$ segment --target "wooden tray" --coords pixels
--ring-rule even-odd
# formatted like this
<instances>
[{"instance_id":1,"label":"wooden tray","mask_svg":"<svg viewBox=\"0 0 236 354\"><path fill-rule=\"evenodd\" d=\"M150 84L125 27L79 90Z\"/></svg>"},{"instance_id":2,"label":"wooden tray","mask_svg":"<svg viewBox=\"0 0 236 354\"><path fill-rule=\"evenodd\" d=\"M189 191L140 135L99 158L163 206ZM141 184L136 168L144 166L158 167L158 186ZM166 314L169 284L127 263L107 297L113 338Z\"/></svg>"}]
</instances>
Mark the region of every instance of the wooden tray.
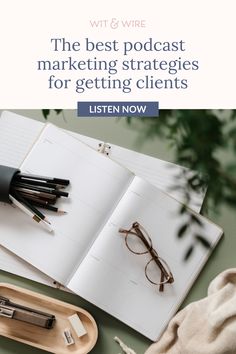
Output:
<instances>
[{"instance_id":1,"label":"wooden tray","mask_svg":"<svg viewBox=\"0 0 236 354\"><path fill-rule=\"evenodd\" d=\"M63 302L19 287L10 284L0 283L0 295L8 298L13 302L42 311L49 313L54 314L56 318L55 326L51 329L46 329L38 327L34 325L11 319L0 317L0 334L11 339L57 354L66 354L70 353L79 354L86 354L93 348L97 340L98 332L96 323L92 316L86 311L81 308ZM87 334L79 338L78 337L70 325L68 317L76 313L79 315L80 319L87 331ZM62 334L64 329L70 327L75 342L76 343L70 346L66 346Z\"/></svg>"}]
</instances>

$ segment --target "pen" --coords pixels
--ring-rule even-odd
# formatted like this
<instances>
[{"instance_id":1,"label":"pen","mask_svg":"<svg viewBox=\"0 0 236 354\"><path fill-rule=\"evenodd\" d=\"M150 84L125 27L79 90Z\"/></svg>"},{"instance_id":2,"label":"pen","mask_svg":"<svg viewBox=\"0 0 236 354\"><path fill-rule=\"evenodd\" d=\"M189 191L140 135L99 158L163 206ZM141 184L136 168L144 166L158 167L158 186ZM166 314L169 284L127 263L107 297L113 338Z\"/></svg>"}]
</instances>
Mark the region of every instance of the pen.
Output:
<instances>
[{"instance_id":1,"label":"pen","mask_svg":"<svg viewBox=\"0 0 236 354\"><path fill-rule=\"evenodd\" d=\"M43 220L49 224L51 224L44 214L43 214L29 202L17 192L15 190L14 192L14 196L18 201L24 205L29 209L36 215L41 219Z\"/></svg>"},{"instance_id":2,"label":"pen","mask_svg":"<svg viewBox=\"0 0 236 354\"><path fill-rule=\"evenodd\" d=\"M61 196L66 197L70 196L68 192L64 192L62 191L56 190L52 188L37 186L29 185L26 183L13 182L13 185L17 187L20 187L32 190L39 191L55 195L59 197Z\"/></svg>"},{"instance_id":3,"label":"pen","mask_svg":"<svg viewBox=\"0 0 236 354\"><path fill-rule=\"evenodd\" d=\"M63 189L66 187L63 185L52 183L50 183L46 181L40 180L36 180L28 178L22 178L21 176L17 176L16 174L15 180L16 182L23 183L31 184L37 186L41 186L50 188L59 189Z\"/></svg>"},{"instance_id":4,"label":"pen","mask_svg":"<svg viewBox=\"0 0 236 354\"><path fill-rule=\"evenodd\" d=\"M41 180L54 183L56 184L60 184L66 186L68 186L70 182L70 181L66 179L54 178L47 177L43 176L28 174L19 173L18 176L29 179Z\"/></svg>"},{"instance_id":5,"label":"pen","mask_svg":"<svg viewBox=\"0 0 236 354\"><path fill-rule=\"evenodd\" d=\"M37 196L37 197L45 199L52 204L54 204L56 201L56 196L51 194L27 189L28 188L15 187L15 190L19 191L26 194L33 196Z\"/></svg>"},{"instance_id":6,"label":"pen","mask_svg":"<svg viewBox=\"0 0 236 354\"><path fill-rule=\"evenodd\" d=\"M46 222L33 213L27 207L22 204L16 199L11 195L9 195L9 198L11 202L23 212L27 215L29 216L35 221L39 224L41 225L49 231L52 232L53 230Z\"/></svg>"},{"instance_id":7,"label":"pen","mask_svg":"<svg viewBox=\"0 0 236 354\"><path fill-rule=\"evenodd\" d=\"M39 195L35 195L30 193L21 192L21 195L26 199L32 202L32 203L36 202L40 202L48 204L50 204L54 205L56 203L56 199L50 199L43 197ZM41 194L40 192L37 193Z\"/></svg>"}]
</instances>

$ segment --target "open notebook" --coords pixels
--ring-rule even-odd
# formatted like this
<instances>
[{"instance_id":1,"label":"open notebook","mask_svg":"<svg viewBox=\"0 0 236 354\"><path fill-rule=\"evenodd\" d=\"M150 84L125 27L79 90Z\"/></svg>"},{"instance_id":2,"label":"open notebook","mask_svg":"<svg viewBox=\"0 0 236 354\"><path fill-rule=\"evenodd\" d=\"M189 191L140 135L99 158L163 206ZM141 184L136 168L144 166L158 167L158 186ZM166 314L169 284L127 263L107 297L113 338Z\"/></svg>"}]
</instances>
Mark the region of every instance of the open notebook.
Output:
<instances>
[{"instance_id":1,"label":"open notebook","mask_svg":"<svg viewBox=\"0 0 236 354\"><path fill-rule=\"evenodd\" d=\"M174 190L173 187L176 183L176 176L181 175L186 172L191 174L192 172L181 166L146 155L109 143L110 148L109 153L109 158L123 165L132 171L137 175L145 179L157 187L168 193L181 202L184 202L184 197L180 190ZM29 150L44 126L44 123L7 111L1 113L0 122L0 164L5 164L10 166L17 167L21 164ZM19 275L50 286L61 287L61 285L56 282L45 274L15 255L0 245L0 269ZM205 189L197 193L191 190L191 197L188 202L188 206L199 213L205 194ZM85 143L95 150L98 150L98 146L101 141L96 139L85 136L72 132L66 131L79 140ZM0 211L2 206L0 205Z\"/></svg>"},{"instance_id":2,"label":"open notebook","mask_svg":"<svg viewBox=\"0 0 236 354\"><path fill-rule=\"evenodd\" d=\"M70 195L68 201L63 200L63 206L69 213L62 217L49 215L55 230L53 235L41 229L19 211L9 206L3 206L0 215L0 241L2 245L73 291L111 314L152 340L156 341L175 312L209 256L209 251L200 246L196 248L188 263L183 262L184 251L191 244L193 235L201 233L206 237L213 248L222 234L222 229L200 216L202 226L195 224L189 228L188 236L179 241L175 235L185 219L185 215L179 215L180 204L174 199L122 166L98 153L63 131L49 124L43 130L22 164L21 170L29 173L52 176L57 176L71 180ZM174 284L166 284L164 293L159 293L158 288L147 281L144 271L148 256L138 256L131 253L127 248L122 235L118 232L119 228L128 228L137 220L150 234L154 247L172 270L175 280ZM12 222L8 222L10 214Z\"/></svg>"}]
</instances>

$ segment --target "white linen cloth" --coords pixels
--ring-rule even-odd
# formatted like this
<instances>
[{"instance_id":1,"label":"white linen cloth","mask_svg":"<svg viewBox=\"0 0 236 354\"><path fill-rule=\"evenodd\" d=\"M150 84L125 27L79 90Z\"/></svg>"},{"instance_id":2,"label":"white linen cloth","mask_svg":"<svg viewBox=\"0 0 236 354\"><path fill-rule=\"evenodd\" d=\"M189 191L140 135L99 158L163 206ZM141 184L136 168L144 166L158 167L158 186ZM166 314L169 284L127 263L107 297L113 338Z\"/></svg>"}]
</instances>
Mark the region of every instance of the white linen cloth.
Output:
<instances>
[{"instance_id":1,"label":"white linen cloth","mask_svg":"<svg viewBox=\"0 0 236 354\"><path fill-rule=\"evenodd\" d=\"M176 314L176 315L170 322L166 330L158 342L151 345L148 349L145 354L236 354L236 268L226 270L217 276L210 284L208 290L208 296L201 300L190 304L185 308Z\"/></svg>"}]
</instances>

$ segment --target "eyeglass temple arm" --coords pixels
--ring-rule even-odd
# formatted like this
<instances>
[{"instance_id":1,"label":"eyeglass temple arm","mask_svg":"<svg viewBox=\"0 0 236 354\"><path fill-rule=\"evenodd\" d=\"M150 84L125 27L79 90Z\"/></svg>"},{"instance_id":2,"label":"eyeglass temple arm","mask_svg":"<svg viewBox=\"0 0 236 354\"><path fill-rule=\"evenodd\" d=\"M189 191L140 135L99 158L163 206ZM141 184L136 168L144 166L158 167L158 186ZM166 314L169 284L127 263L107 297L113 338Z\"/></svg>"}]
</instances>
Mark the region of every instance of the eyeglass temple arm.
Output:
<instances>
[{"instance_id":1,"label":"eyeglass temple arm","mask_svg":"<svg viewBox=\"0 0 236 354\"><path fill-rule=\"evenodd\" d=\"M153 248L152 250L151 248L150 253L158 267L160 268L161 272L160 284L161 283L163 283L159 285L159 290L160 292L164 291L164 287L165 283L164 283L165 279L169 279L168 280L166 283L173 283L174 281L174 279L172 274L169 270L169 273L160 261L157 253Z\"/></svg>"},{"instance_id":2,"label":"eyeglass temple arm","mask_svg":"<svg viewBox=\"0 0 236 354\"><path fill-rule=\"evenodd\" d=\"M166 274L166 270L165 269L159 261L160 260L156 260L155 258L155 261L159 267L161 271L160 283L159 288L159 292L163 292L164 290L164 283L165 277L168 277L168 274Z\"/></svg>"},{"instance_id":3,"label":"eyeglass temple arm","mask_svg":"<svg viewBox=\"0 0 236 354\"><path fill-rule=\"evenodd\" d=\"M131 231L132 230L128 230L121 228L117 231L119 231L119 233L125 234L129 233L130 234L136 235L136 233Z\"/></svg>"}]
</instances>

